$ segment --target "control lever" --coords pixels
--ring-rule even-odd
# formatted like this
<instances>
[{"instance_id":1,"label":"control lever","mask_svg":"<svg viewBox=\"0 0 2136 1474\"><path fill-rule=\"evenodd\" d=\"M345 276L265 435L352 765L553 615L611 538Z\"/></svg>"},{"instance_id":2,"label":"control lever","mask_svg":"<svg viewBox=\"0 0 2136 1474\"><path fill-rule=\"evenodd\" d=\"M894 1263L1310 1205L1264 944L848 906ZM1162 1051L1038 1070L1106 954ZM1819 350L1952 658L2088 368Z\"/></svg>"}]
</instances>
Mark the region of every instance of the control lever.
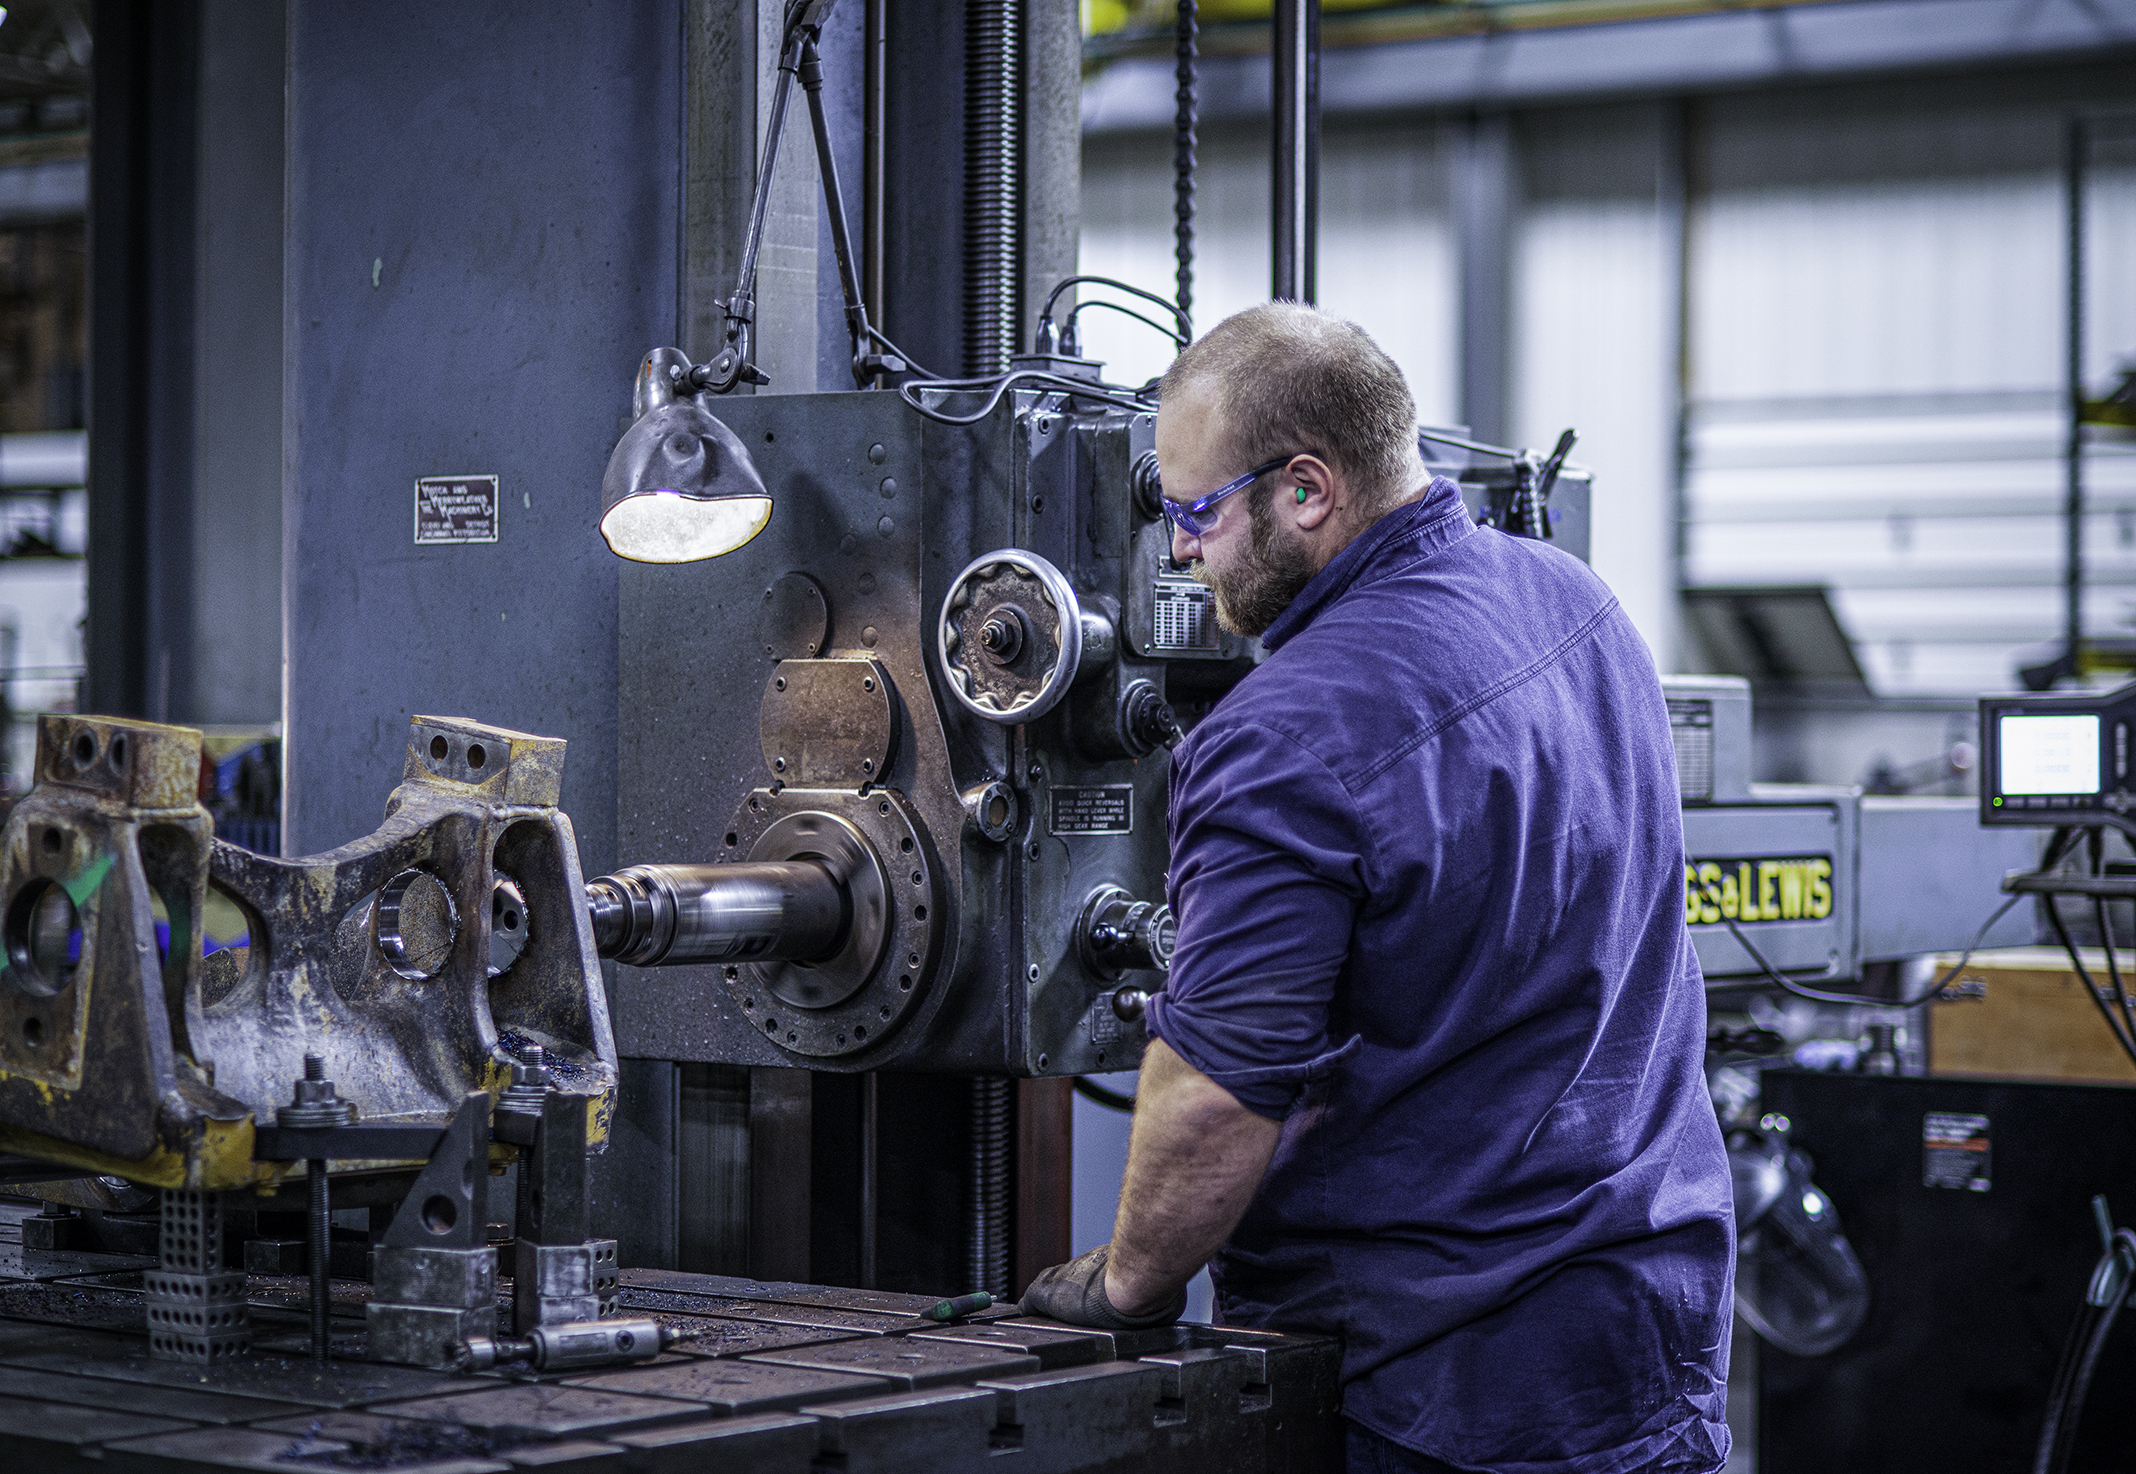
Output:
<instances>
[{"instance_id":1,"label":"control lever","mask_svg":"<svg viewBox=\"0 0 2136 1474\"><path fill-rule=\"evenodd\" d=\"M1533 452L1523 453L1514 464L1516 484L1511 503L1507 510L1505 531L1546 541L1553 536L1548 510L1549 497L1577 435L1569 427L1561 435L1549 457L1538 462Z\"/></svg>"}]
</instances>

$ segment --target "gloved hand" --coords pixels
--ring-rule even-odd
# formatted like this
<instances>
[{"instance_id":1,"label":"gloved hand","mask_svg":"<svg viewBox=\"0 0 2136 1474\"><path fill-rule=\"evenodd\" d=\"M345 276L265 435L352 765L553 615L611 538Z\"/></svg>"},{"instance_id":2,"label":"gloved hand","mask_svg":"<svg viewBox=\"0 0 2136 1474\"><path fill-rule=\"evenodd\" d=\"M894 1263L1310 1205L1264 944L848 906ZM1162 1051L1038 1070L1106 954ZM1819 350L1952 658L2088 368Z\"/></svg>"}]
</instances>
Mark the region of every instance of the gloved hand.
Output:
<instances>
[{"instance_id":1,"label":"gloved hand","mask_svg":"<svg viewBox=\"0 0 2136 1474\"><path fill-rule=\"evenodd\" d=\"M1105 1293L1104 1280L1110 1244L1097 1246L1066 1263L1040 1271L1024 1295L1020 1307L1025 1315L1044 1316L1071 1324L1102 1330L1126 1330L1156 1327L1176 1321L1186 1308L1186 1294L1184 1289L1167 1305L1154 1312L1138 1316L1125 1315L1114 1307Z\"/></svg>"}]
</instances>

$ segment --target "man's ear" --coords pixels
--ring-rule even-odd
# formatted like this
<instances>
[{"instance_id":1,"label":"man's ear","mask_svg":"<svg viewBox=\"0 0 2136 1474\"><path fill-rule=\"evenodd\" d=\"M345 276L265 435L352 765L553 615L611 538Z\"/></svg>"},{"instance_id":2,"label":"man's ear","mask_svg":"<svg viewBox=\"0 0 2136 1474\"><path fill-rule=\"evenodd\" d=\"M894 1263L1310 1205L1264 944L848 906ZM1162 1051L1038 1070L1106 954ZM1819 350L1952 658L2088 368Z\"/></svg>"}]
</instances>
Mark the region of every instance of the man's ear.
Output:
<instances>
[{"instance_id":1,"label":"man's ear","mask_svg":"<svg viewBox=\"0 0 2136 1474\"><path fill-rule=\"evenodd\" d=\"M1299 530L1309 532L1316 530L1335 513L1343 499L1344 488L1332 468L1315 455L1302 454L1293 458L1280 474L1287 479L1278 484L1286 489L1278 492L1277 504Z\"/></svg>"}]
</instances>

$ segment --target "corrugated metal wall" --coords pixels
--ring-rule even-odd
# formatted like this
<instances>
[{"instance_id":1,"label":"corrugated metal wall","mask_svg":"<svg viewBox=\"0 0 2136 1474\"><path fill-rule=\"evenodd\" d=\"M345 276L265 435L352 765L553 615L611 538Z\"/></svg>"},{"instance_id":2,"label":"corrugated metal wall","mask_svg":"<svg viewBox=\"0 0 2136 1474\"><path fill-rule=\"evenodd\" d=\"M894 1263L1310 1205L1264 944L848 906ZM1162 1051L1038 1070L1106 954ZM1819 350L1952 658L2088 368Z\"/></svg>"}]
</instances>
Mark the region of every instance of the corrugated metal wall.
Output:
<instances>
[{"instance_id":1,"label":"corrugated metal wall","mask_svg":"<svg viewBox=\"0 0 2136 1474\"><path fill-rule=\"evenodd\" d=\"M1567 424L1582 431L1577 458L1597 469L1594 559L1667 667L1697 668L1700 655L1676 644L1678 252L1685 258L1683 570L1691 584L1825 583L1879 694L1954 697L2011 685L2017 660L2040 656L2061 632L2064 235L2061 129L2066 110L2127 94L2106 68L1813 88L1708 100L1533 110L1518 120L1521 207L1512 236L1513 438L1545 445ZM1371 329L1409 374L1424 419L1455 419L1457 290L1442 126L1415 119L1330 127L1323 173L1321 302ZM1083 266L1168 293L1172 277L1170 139L1126 134L1086 143ZM1266 139L1257 131L1218 134L1203 145L1200 319L1204 324L1266 297ZM2136 159L2124 151L2097 170L2089 194L2088 376L2096 392L2136 341ZM2136 453L2111 445L2090 453L2086 620L2090 633L2136 635ZM1092 314L1087 342L1130 378L1160 370L1163 346L1133 324Z\"/></svg>"},{"instance_id":2,"label":"corrugated metal wall","mask_svg":"<svg viewBox=\"0 0 2136 1474\"><path fill-rule=\"evenodd\" d=\"M1724 100L1710 105L1695 132L1690 227L1688 581L1695 583L1827 583L1875 690L1890 695L1964 694L2010 686L2017 661L2040 656L2062 630L2065 243L2060 111L2051 95L1996 102L1928 86ZM2107 446L2090 456L2086 622L2091 633L2136 633L2136 459ZM2136 238L2136 174L2112 168L2094 178L2089 375L2096 382L2136 346L2128 268Z\"/></svg>"},{"instance_id":3,"label":"corrugated metal wall","mask_svg":"<svg viewBox=\"0 0 2136 1474\"><path fill-rule=\"evenodd\" d=\"M1405 372L1425 422L1444 423L1455 413L1454 265L1448 228L1444 150L1436 122L1418 120L1372 126L1329 128L1322 153L1320 304L1366 326ZM1137 134L1089 140L1084 159L1081 271L1114 276L1169 297L1174 283L1171 138ZM1199 153L1195 320L1203 327L1269 298L1269 181L1265 133L1230 129L1205 135ZM1083 317L1086 350L1107 361L1111 378L1137 383L1162 371L1171 358L1167 345L1148 330L1114 314L1092 312Z\"/></svg>"}]
</instances>

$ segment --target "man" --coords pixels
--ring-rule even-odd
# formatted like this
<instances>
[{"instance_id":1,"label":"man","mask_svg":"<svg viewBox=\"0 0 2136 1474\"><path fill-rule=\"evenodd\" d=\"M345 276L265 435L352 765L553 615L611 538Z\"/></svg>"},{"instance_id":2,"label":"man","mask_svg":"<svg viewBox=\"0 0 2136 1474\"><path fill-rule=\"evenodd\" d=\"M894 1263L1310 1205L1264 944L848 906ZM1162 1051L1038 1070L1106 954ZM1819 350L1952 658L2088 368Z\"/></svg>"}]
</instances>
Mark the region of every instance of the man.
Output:
<instances>
[{"instance_id":1,"label":"man","mask_svg":"<svg viewBox=\"0 0 2136 1474\"><path fill-rule=\"evenodd\" d=\"M1474 526L1452 481L1428 478L1416 450L1414 405L1398 370L1361 330L1305 306L1275 303L1234 316L1182 353L1163 381L1156 440L1175 558L1191 561L1227 627L1261 637L1268 658L1198 724L1173 755L1171 896L1180 926L1168 989L1155 997L1114 1241L1039 1276L1025 1310L1094 1325L1154 1324L1178 1315L1186 1282L1209 1257L1225 1322L1341 1335L1350 1466L1355 1470L1706 1471L1722 1466L1733 1243L1728 1167L1703 1080L1703 986L1681 917L1681 818L1665 709L1650 656L1601 580L1560 550Z\"/></svg>"}]
</instances>

